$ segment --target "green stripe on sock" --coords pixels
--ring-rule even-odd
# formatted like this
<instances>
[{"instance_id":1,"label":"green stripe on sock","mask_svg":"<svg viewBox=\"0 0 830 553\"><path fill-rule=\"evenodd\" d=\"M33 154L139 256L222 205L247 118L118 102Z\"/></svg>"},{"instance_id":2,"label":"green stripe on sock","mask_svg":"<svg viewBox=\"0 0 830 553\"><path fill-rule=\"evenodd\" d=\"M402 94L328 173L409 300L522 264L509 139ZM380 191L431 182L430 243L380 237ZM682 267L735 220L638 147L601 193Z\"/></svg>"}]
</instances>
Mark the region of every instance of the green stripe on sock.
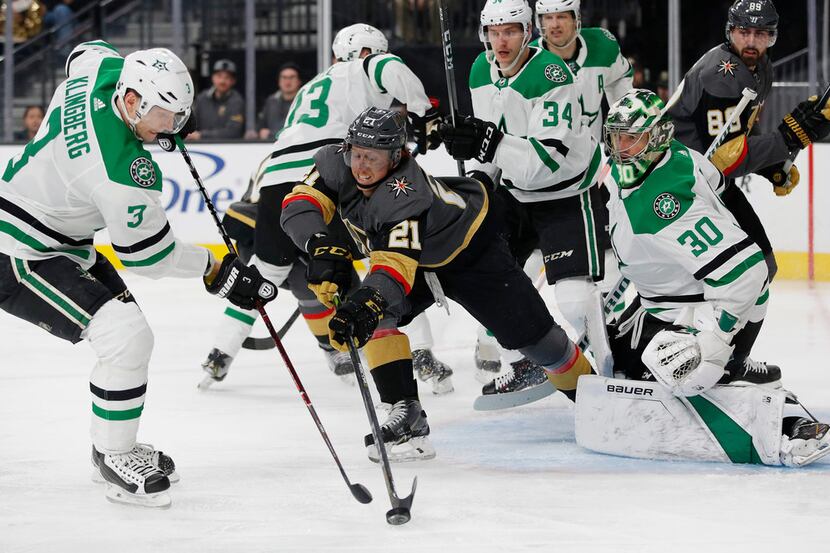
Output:
<instances>
[{"instance_id":1,"label":"green stripe on sock","mask_svg":"<svg viewBox=\"0 0 830 553\"><path fill-rule=\"evenodd\" d=\"M256 321L255 317L250 316L246 314L229 307L224 312L225 315L240 321L249 325L253 325Z\"/></svg>"},{"instance_id":2,"label":"green stripe on sock","mask_svg":"<svg viewBox=\"0 0 830 553\"><path fill-rule=\"evenodd\" d=\"M95 415L105 420L116 421L122 421L135 419L140 417L143 410L144 404L136 408L125 410L110 410L104 409L98 406L93 402L92 405L92 410Z\"/></svg>"}]
</instances>

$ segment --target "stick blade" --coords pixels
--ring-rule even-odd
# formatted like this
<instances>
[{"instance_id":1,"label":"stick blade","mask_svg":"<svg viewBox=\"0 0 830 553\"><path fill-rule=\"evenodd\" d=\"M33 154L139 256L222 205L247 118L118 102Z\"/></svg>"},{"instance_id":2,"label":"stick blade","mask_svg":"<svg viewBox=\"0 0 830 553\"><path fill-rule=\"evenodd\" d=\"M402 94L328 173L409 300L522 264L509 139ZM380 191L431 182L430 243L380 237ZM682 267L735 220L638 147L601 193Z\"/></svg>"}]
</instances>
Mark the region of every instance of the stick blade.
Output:
<instances>
[{"instance_id":1,"label":"stick blade","mask_svg":"<svg viewBox=\"0 0 830 553\"><path fill-rule=\"evenodd\" d=\"M363 504L367 504L371 502L373 498L371 494L367 488L361 484L357 483L349 484L349 488L352 494L357 501Z\"/></svg>"}]
</instances>

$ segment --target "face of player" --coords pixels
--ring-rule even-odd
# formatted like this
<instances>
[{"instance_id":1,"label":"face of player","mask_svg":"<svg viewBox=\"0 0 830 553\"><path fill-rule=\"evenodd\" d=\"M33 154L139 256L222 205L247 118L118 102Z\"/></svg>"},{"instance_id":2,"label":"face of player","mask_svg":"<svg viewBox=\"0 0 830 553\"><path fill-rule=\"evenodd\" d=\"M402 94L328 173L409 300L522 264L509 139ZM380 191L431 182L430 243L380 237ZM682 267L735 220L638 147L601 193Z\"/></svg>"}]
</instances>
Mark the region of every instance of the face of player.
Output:
<instances>
[{"instance_id":1,"label":"face of player","mask_svg":"<svg viewBox=\"0 0 830 553\"><path fill-rule=\"evenodd\" d=\"M634 158L643 152L648 145L649 139L649 133L641 133L633 134L621 132L612 134L611 141L612 139L613 149L619 156L623 163L630 159Z\"/></svg>"},{"instance_id":2,"label":"face of player","mask_svg":"<svg viewBox=\"0 0 830 553\"><path fill-rule=\"evenodd\" d=\"M164 133L171 134L179 131L186 120L185 114L181 113L178 114L154 105L147 113L137 119L137 110L140 98L130 90L124 97L124 104L126 112L130 119L136 121L135 128L135 133L138 138L145 142L154 142L159 133Z\"/></svg>"},{"instance_id":3,"label":"face of player","mask_svg":"<svg viewBox=\"0 0 830 553\"><path fill-rule=\"evenodd\" d=\"M570 44L573 40L577 32L576 19L573 12L561 12L557 13L542 14L541 21L546 42L556 47L562 48Z\"/></svg>"},{"instance_id":4,"label":"face of player","mask_svg":"<svg viewBox=\"0 0 830 553\"><path fill-rule=\"evenodd\" d=\"M734 27L730 32L730 39L734 50L741 58L748 67L753 68L755 67L768 48L772 35L770 31L753 28Z\"/></svg>"},{"instance_id":5,"label":"face of player","mask_svg":"<svg viewBox=\"0 0 830 553\"><path fill-rule=\"evenodd\" d=\"M493 25L487 26L487 36L493 50L496 60L501 67L509 66L516 58L520 54L525 36L524 30L522 25L518 23L509 23L511 24Z\"/></svg>"},{"instance_id":6,"label":"face of player","mask_svg":"<svg viewBox=\"0 0 830 553\"><path fill-rule=\"evenodd\" d=\"M234 75L227 71L218 71L213 73L211 78L212 84L220 96L225 94L234 86L236 79Z\"/></svg>"},{"instance_id":7,"label":"face of player","mask_svg":"<svg viewBox=\"0 0 830 553\"><path fill-rule=\"evenodd\" d=\"M351 172L364 196L369 197L377 190L373 186L386 177L392 168L392 161L388 151L353 146L351 150Z\"/></svg>"}]
</instances>

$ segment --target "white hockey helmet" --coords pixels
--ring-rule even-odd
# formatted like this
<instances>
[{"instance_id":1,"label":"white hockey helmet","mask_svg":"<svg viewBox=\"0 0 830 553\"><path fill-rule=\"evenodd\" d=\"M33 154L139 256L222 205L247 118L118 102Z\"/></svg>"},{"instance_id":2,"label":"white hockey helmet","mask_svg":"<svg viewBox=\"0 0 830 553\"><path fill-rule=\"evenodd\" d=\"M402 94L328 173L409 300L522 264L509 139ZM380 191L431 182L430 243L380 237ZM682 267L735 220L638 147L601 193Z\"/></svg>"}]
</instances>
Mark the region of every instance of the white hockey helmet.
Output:
<instances>
[{"instance_id":1,"label":"white hockey helmet","mask_svg":"<svg viewBox=\"0 0 830 553\"><path fill-rule=\"evenodd\" d=\"M361 51L365 48L369 49L371 54L384 53L388 52L388 40L380 30L368 24L359 23L348 26L342 29L336 34L332 44L332 50L335 58L339 61L351 61L360 58Z\"/></svg>"},{"instance_id":2,"label":"white hockey helmet","mask_svg":"<svg viewBox=\"0 0 830 553\"><path fill-rule=\"evenodd\" d=\"M191 77L184 63L170 50L163 48L154 48L135 52L126 56L120 77L116 85L116 96L123 103L127 90L133 90L141 99L136 110L135 120L128 117L128 122L134 131L139 120L143 120L161 132L177 133L181 130L191 113L191 108L194 98L194 90Z\"/></svg>"},{"instance_id":3,"label":"white hockey helmet","mask_svg":"<svg viewBox=\"0 0 830 553\"><path fill-rule=\"evenodd\" d=\"M573 12L576 24L575 34L572 40L561 47L565 48L574 42L581 29L580 0L537 0L535 7L535 19L537 27L543 35L542 15L546 14L555 13Z\"/></svg>"},{"instance_id":4,"label":"white hockey helmet","mask_svg":"<svg viewBox=\"0 0 830 553\"><path fill-rule=\"evenodd\" d=\"M514 60L506 67L497 67L503 71L509 71L517 64L532 38L532 25L533 13L526 0L488 0L480 14L479 38L484 43L487 57L491 64L498 65L487 34L487 27L491 25L499 25L513 23L518 23L522 25L524 32L524 37L521 49Z\"/></svg>"}]
</instances>

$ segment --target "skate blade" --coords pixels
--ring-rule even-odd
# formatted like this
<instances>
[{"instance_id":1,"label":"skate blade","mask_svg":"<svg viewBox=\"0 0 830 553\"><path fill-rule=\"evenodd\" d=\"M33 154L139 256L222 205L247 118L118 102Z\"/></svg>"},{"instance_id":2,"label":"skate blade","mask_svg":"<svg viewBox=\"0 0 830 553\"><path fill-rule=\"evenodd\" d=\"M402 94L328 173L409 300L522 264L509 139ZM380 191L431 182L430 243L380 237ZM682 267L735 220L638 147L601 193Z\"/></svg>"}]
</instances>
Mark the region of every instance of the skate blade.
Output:
<instances>
[{"instance_id":1,"label":"skate blade","mask_svg":"<svg viewBox=\"0 0 830 553\"><path fill-rule=\"evenodd\" d=\"M106 493L107 500L114 503L138 506L142 507L166 509L171 507L172 501L167 491L147 495L141 494L133 494L115 485L108 483Z\"/></svg>"},{"instance_id":2,"label":"skate blade","mask_svg":"<svg viewBox=\"0 0 830 553\"><path fill-rule=\"evenodd\" d=\"M429 460L435 458L436 454L435 450L427 436L412 438L403 444L385 445L389 462L394 463L409 462L423 460ZM372 445L367 446L367 453L370 461L377 463L381 462L378 450L373 443Z\"/></svg>"},{"instance_id":3,"label":"skate blade","mask_svg":"<svg viewBox=\"0 0 830 553\"><path fill-rule=\"evenodd\" d=\"M106 483L106 481L101 474L97 467L93 467L91 474L91 480L97 484ZM171 474L167 475L169 482L172 484L178 483L180 480L180 475L174 470Z\"/></svg>"},{"instance_id":4,"label":"skate blade","mask_svg":"<svg viewBox=\"0 0 830 553\"><path fill-rule=\"evenodd\" d=\"M822 443L817 450L811 454L806 456L793 458L793 464L797 467L804 467L830 454L830 442Z\"/></svg>"},{"instance_id":5,"label":"skate blade","mask_svg":"<svg viewBox=\"0 0 830 553\"><path fill-rule=\"evenodd\" d=\"M199 384L197 384L197 389L204 391L208 390L216 381L215 379L209 376L205 376Z\"/></svg>"},{"instance_id":6,"label":"skate blade","mask_svg":"<svg viewBox=\"0 0 830 553\"><path fill-rule=\"evenodd\" d=\"M540 400L552 394L557 390L548 380L538 385L514 392L500 393L488 395L482 395L476 398L473 405L474 410L483 411L499 410L521 406Z\"/></svg>"}]
</instances>

